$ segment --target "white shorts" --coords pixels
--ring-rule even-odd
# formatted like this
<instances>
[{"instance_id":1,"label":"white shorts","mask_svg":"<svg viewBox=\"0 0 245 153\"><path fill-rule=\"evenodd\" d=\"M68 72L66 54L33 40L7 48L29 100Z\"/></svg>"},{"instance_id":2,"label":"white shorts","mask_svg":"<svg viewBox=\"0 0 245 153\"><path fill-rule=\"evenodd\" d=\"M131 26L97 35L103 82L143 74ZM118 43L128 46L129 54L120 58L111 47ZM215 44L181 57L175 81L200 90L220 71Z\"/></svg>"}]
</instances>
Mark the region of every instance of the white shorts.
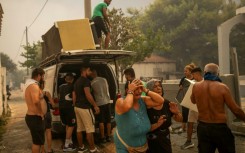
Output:
<instances>
[{"instance_id":1,"label":"white shorts","mask_svg":"<svg viewBox=\"0 0 245 153\"><path fill-rule=\"evenodd\" d=\"M74 108L75 112L77 121L77 132L87 131L85 132L87 133L91 133L95 132L95 119L93 114L92 109L84 109L76 107Z\"/></svg>"},{"instance_id":2,"label":"white shorts","mask_svg":"<svg viewBox=\"0 0 245 153\"><path fill-rule=\"evenodd\" d=\"M197 123L198 117L198 112L196 112L192 110L189 109L188 120L188 122Z\"/></svg>"}]
</instances>

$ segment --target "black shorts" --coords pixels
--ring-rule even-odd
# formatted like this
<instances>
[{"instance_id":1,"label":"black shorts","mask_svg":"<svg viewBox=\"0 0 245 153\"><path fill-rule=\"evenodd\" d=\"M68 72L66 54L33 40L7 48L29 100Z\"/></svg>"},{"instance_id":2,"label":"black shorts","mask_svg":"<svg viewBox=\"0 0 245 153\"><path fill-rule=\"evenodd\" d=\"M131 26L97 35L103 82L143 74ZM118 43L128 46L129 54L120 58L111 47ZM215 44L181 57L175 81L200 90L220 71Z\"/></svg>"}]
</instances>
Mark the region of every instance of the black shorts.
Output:
<instances>
[{"instance_id":1,"label":"black shorts","mask_svg":"<svg viewBox=\"0 0 245 153\"><path fill-rule=\"evenodd\" d=\"M188 122L188 118L189 110L188 108L182 106L182 113L183 119L182 123L187 123Z\"/></svg>"},{"instance_id":2,"label":"black shorts","mask_svg":"<svg viewBox=\"0 0 245 153\"><path fill-rule=\"evenodd\" d=\"M198 147L199 153L215 153L216 148L218 149L219 153L235 153L235 142L233 134L232 135L231 131L225 123L218 123L220 124L212 123L204 123L199 121L197 129L198 143Z\"/></svg>"},{"instance_id":3,"label":"black shorts","mask_svg":"<svg viewBox=\"0 0 245 153\"><path fill-rule=\"evenodd\" d=\"M153 132L148 134L147 136L148 142L148 147L149 147L146 153L172 153L172 150L170 137L170 133L168 129L165 130L167 131L161 132L162 131L157 132Z\"/></svg>"},{"instance_id":4,"label":"black shorts","mask_svg":"<svg viewBox=\"0 0 245 153\"><path fill-rule=\"evenodd\" d=\"M44 119L45 121L45 129L51 129L51 121L52 123L51 113L49 112L47 112Z\"/></svg>"},{"instance_id":5,"label":"black shorts","mask_svg":"<svg viewBox=\"0 0 245 153\"><path fill-rule=\"evenodd\" d=\"M71 127L75 126L76 124L76 119L75 115L74 108L73 106L71 106L67 107L66 108L64 107L60 108L60 116L62 124L67 125Z\"/></svg>"},{"instance_id":6,"label":"black shorts","mask_svg":"<svg viewBox=\"0 0 245 153\"><path fill-rule=\"evenodd\" d=\"M102 36L102 30L104 34L107 35L110 31L108 26L104 19L98 16L94 18L93 19L93 20L95 24L97 34L98 38L101 38Z\"/></svg>"},{"instance_id":7,"label":"black shorts","mask_svg":"<svg viewBox=\"0 0 245 153\"><path fill-rule=\"evenodd\" d=\"M44 145L45 138L44 135L45 130L44 127L44 121L40 116L34 115L26 115L25 118L26 123L28 127L30 130L32 138L33 144L38 145Z\"/></svg>"},{"instance_id":8,"label":"black shorts","mask_svg":"<svg viewBox=\"0 0 245 153\"><path fill-rule=\"evenodd\" d=\"M99 106L100 110L100 112L97 116L96 114L96 119L97 119L99 123L110 123L111 121L111 117L110 104L107 104Z\"/></svg>"}]
</instances>

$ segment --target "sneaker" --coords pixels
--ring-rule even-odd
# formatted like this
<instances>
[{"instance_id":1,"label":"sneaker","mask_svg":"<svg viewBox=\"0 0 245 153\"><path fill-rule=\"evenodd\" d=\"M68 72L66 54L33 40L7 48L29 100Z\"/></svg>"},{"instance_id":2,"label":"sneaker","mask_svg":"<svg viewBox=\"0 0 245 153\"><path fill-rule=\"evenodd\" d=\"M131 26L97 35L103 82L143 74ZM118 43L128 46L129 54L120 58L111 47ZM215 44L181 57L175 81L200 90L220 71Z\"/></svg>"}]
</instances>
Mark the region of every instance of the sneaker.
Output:
<instances>
[{"instance_id":1,"label":"sneaker","mask_svg":"<svg viewBox=\"0 0 245 153\"><path fill-rule=\"evenodd\" d=\"M68 146L67 148L64 144L63 151L66 152L71 152L76 150L76 148L71 142Z\"/></svg>"},{"instance_id":2,"label":"sneaker","mask_svg":"<svg viewBox=\"0 0 245 153\"><path fill-rule=\"evenodd\" d=\"M191 142L187 141L186 141L184 145L181 146L181 149L184 149L182 150L187 149L193 147L194 147L194 143L193 143L190 141Z\"/></svg>"},{"instance_id":3,"label":"sneaker","mask_svg":"<svg viewBox=\"0 0 245 153\"><path fill-rule=\"evenodd\" d=\"M88 150L84 147L83 148L79 147L78 149L78 153L83 153Z\"/></svg>"},{"instance_id":4,"label":"sneaker","mask_svg":"<svg viewBox=\"0 0 245 153\"><path fill-rule=\"evenodd\" d=\"M181 127L178 131L179 134L183 132L183 129Z\"/></svg>"}]
</instances>

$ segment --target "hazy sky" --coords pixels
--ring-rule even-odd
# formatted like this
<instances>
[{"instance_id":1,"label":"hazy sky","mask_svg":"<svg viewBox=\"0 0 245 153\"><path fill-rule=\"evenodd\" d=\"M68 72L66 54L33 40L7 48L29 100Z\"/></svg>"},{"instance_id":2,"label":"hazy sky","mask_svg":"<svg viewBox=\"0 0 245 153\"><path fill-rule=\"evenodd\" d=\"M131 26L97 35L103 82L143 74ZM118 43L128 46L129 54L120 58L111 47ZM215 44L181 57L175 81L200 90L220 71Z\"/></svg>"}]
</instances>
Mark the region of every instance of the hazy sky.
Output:
<instances>
[{"instance_id":1,"label":"hazy sky","mask_svg":"<svg viewBox=\"0 0 245 153\"><path fill-rule=\"evenodd\" d=\"M41 40L41 36L49 30L56 20L58 21L84 18L84 0L48 0L46 5L42 12L34 23L33 22L36 17L47 0L0 0L4 12L3 17L2 26L2 30L0 38L0 52L3 52L9 55L12 60L17 64L20 60L22 63L24 59L20 55L23 49L20 45L26 45L26 38L24 32L27 25L27 27L31 26L28 30L29 43L38 42L36 41ZM143 9L150 4L154 0L113 0L109 8L122 8L125 12L126 8L134 8ZM95 5L104 0L91 0L92 10Z\"/></svg>"}]
</instances>

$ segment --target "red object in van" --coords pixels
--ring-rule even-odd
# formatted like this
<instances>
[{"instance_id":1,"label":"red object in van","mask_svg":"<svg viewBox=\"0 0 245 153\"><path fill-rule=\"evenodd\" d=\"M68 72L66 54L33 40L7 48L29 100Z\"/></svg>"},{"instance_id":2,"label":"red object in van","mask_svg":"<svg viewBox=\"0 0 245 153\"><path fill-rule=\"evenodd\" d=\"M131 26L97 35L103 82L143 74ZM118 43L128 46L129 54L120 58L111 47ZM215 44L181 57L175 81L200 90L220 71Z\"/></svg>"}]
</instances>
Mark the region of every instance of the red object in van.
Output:
<instances>
[{"instance_id":1,"label":"red object in van","mask_svg":"<svg viewBox=\"0 0 245 153\"><path fill-rule=\"evenodd\" d=\"M121 93L117 93L117 99L120 98L121 98Z\"/></svg>"},{"instance_id":2,"label":"red object in van","mask_svg":"<svg viewBox=\"0 0 245 153\"><path fill-rule=\"evenodd\" d=\"M55 108L53 112L52 111L53 115L57 115L55 116L60 115L60 113L59 108Z\"/></svg>"},{"instance_id":3,"label":"red object in van","mask_svg":"<svg viewBox=\"0 0 245 153\"><path fill-rule=\"evenodd\" d=\"M60 115L60 113L59 108L54 108L54 111L52 112L54 116L55 115L57 116ZM58 104L59 102L58 98L55 98L53 99L55 104Z\"/></svg>"}]
</instances>

